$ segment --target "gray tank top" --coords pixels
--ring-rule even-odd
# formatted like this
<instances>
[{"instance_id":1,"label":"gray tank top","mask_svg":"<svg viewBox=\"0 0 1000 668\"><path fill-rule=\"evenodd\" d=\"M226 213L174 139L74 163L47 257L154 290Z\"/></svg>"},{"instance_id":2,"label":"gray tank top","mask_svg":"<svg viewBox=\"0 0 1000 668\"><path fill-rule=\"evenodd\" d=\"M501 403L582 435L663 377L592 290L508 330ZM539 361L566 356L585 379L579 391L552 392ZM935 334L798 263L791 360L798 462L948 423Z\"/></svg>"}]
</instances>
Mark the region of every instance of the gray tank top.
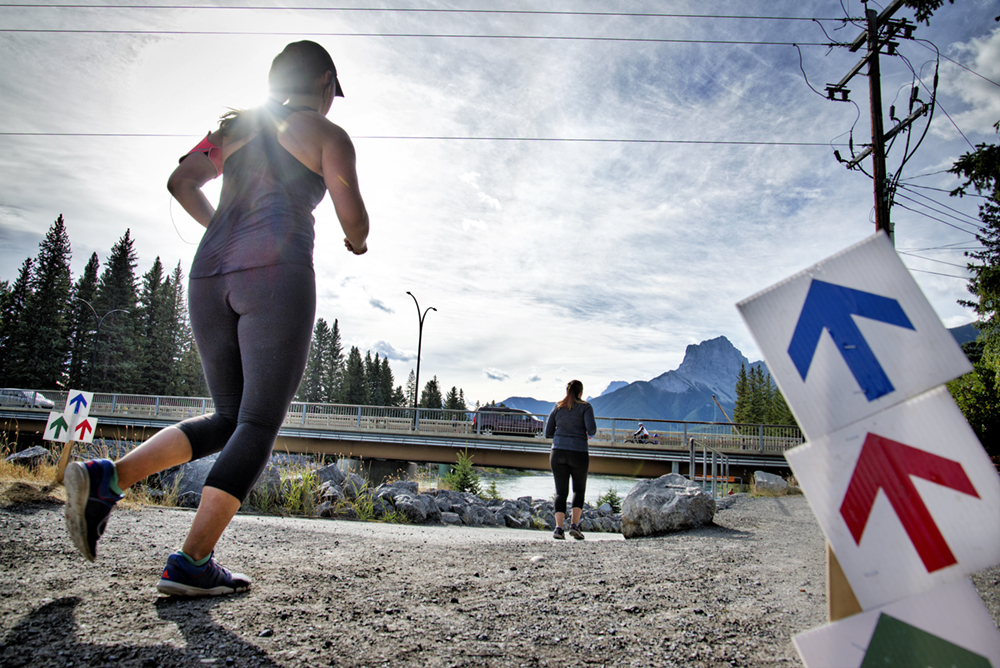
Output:
<instances>
[{"instance_id":1,"label":"gray tank top","mask_svg":"<svg viewBox=\"0 0 1000 668\"><path fill-rule=\"evenodd\" d=\"M312 212L325 196L326 190L323 178L306 167L277 142L277 126L292 113L306 108L268 103L259 111L265 118L258 134L226 160L223 171L223 181L219 205L203 236L192 265L190 276L196 278L223 274L246 269L283 264L294 264L312 267L314 243L314 220Z\"/></svg>"}]
</instances>

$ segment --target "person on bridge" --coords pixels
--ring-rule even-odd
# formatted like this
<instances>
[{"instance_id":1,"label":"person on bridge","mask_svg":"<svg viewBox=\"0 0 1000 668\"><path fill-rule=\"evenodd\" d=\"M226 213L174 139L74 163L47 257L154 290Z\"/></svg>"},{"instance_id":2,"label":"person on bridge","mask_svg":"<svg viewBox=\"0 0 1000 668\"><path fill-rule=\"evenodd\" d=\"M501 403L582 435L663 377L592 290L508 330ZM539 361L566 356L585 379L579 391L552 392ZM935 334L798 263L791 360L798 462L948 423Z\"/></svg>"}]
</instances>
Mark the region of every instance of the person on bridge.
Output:
<instances>
[{"instance_id":1,"label":"person on bridge","mask_svg":"<svg viewBox=\"0 0 1000 668\"><path fill-rule=\"evenodd\" d=\"M168 190L191 216L207 228L190 271L189 302L191 324L216 413L191 419L161 431L117 462L105 459L71 464L65 473L67 529L76 547L91 561L112 509L126 488L156 472L220 452L206 480L198 510L181 550L171 555L156 588L167 595L215 595L247 590L250 579L221 567L213 558L215 545L265 467L278 432L305 369L315 314L316 292L313 265L314 225L312 211L329 192L344 233L346 250L358 255L365 254L370 221L357 182L355 148L346 132L325 118L336 96L344 96L329 52L312 41L289 43L273 61L268 77L270 99L259 108L225 114L216 129L183 158L168 180ZM213 207L200 188L222 173L223 181L218 209Z\"/></svg>"},{"instance_id":2,"label":"person on bridge","mask_svg":"<svg viewBox=\"0 0 1000 668\"><path fill-rule=\"evenodd\" d=\"M632 438L633 442L642 443L646 442L651 436L642 423L639 423L637 431L633 433Z\"/></svg>"},{"instance_id":3,"label":"person on bridge","mask_svg":"<svg viewBox=\"0 0 1000 668\"><path fill-rule=\"evenodd\" d=\"M583 385L580 380L572 380L567 386L566 396L556 404L546 422L545 437L553 440L550 456L550 466L553 473L556 489L554 505L556 526L553 535L554 539L565 539L565 514L570 482L572 478L573 496L569 534L576 539L583 540L584 536L580 528L580 522L585 496L589 462L588 437L595 436L597 428L592 406L582 399Z\"/></svg>"}]
</instances>

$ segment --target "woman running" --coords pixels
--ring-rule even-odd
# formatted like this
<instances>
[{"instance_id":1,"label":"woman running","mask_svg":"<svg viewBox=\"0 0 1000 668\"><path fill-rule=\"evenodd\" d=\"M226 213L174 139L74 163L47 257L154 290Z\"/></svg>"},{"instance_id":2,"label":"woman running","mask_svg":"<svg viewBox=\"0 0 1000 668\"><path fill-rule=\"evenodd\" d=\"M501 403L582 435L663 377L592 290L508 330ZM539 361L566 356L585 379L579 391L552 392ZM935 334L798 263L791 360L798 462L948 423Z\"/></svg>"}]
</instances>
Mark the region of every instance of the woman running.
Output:
<instances>
[{"instance_id":1,"label":"woman running","mask_svg":"<svg viewBox=\"0 0 1000 668\"><path fill-rule=\"evenodd\" d=\"M322 46L308 40L290 44L273 60L268 79L271 99L260 108L226 114L217 129L182 159L168 181L168 189L189 214L207 228L191 266L189 289L189 317L216 412L162 430L116 463L106 459L71 464L65 472L67 528L76 547L92 562L111 510L127 488L153 473L222 451L207 477L197 513L181 550L169 556L157 589L163 594L192 596L227 594L249 589L250 579L221 567L213 558L215 545L266 465L281 424L302 377L307 358L315 312L315 278L313 268L314 222L312 211L329 192L344 233L346 249L357 255L365 253L370 221L358 187L353 144L345 131L325 118L336 96L343 96L333 60ZM218 209L214 209L200 188L220 174L224 177Z\"/></svg>"},{"instance_id":2,"label":"woman running","mask_svg":"<svg viewBox=\"0 0 1000 668\"><path fill-rule=\"evenodd\" d=\"M572 380L567 386L566 396L554 407L546 423L545 436L553 440L550 458L550 465L554 476L556 491L554 504L556 526L553 535L554 539L565 539L564 523L570 479L572 479L573 493L571 521L569 534L579 541L584 539L580 524L586 489L586 483L589 467L588 437L596 435L596 425L592 405L582 400L583 384L578 380Z\"/></svg>"}]
</instances>

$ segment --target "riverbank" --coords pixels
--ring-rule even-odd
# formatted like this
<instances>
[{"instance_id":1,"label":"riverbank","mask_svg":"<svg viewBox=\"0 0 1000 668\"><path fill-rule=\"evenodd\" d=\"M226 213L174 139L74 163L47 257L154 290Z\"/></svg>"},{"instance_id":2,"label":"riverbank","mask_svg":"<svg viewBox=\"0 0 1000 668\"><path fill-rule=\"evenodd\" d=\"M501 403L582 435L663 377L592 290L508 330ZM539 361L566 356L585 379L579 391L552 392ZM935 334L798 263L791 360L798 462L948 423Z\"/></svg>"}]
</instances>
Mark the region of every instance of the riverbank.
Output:
<instances>
[{"instance_id":1,"label":"riverbank","mask_svg":"<svg viewBox=\"0 0 1000 668\"><path fill-rule=\"evenodd\" d=\"M149 507L114 512L93 565L78 555L64 532L61 504L49 494L29 502L5 503L0 517L0 664L7 666L387 666L783 666L799 664L790 636L825 622L823 538L804 497L741 498L717 514L714 525L668 537L626 541L618 534L591 534L583 542L551 540L550 535L532 531L398 525L238 514L216 552L222 564L251 576L254 585L247 594L210 599L174 600L159 597L153 588L168 553L181 542L193 516L190 510ZM985 573L977 581L994 615L1000 617L1000 575Z\"/></svg>"}]
</instances>

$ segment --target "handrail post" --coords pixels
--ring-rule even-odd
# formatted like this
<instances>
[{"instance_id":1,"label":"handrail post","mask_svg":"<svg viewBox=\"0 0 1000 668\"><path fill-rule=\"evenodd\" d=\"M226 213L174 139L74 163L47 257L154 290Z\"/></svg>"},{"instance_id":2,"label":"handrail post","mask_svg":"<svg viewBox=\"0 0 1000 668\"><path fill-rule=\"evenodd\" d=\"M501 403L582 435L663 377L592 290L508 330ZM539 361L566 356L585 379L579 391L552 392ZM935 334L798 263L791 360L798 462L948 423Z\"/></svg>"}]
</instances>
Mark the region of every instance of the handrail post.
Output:
<instances>
[{"instance_id":1,"label":"handrail post","mask_svg":"<svg viewBox=\"0 0 1000 668\"><path fill-rule=\"evenodd\" d=\"M686 422L684 422L684 437L683 435L684 441L682 442L687 442L688 440L688 426Z\"/></svg>"},{"instance_id":2,"label":"handrail post","mask_svg":"<svg viewBox=\"0 0 1000 668\"><path fill-rule=\"evenodd\" d=\"M611 435L611 442L612 444L616 442L616 418L612 418Z\"/></svg>"},{"instance_id":3,"label":"handrail post","mask_svg":"<svg viewBox=\"0 0 1000 668\"><path fill-rule=\"evenodd\" d=\"M415 431L419 431L419 426L420 410L419 406L416 410L414 422L414 429Z\"/></svg>"},{"instance_id":4,"label":"handrail post","mask_svg":"<svg viewBox=\"0 0 1000 668\"><path fill-rule=\"evenodd\" d=\"M201 398L201 415L206 415L207 403L205 398Z\"/></svg>"},{"instance_id":5,"label":"handrail post","mask_svg":"<svg viewBox=\"0 0 1000 668\"><path fill-rule=\"evenodd\" d=\"M111 414L115 414L116 413L117 403L117 394L112 394L112 399Z\"/></svg>"},{"instance_id":6,"label":"handrail post","mask_svg":"<svg viewBox=\"0 0 1000 668\"><path fill-rule=\"evenodd\" d=\"M359 430L361 427L362 407L358 404L357 411L357 416L356 425Z\"/></svg>"},{"instance_id":7,"label":"handrail post","mask_svg":"<svg viewBox=\"0 0 1000 668\"><path fill-rule=\"evenodd\" d=\"M155 400L154 412L154 416L158 416L159 415L160 403L160 398L158 395Z\"/></svg>"},{"instance_id":8,"label":"handrail post","mask_svg":"<svg viewBox=\"0 0 1000 668\"><path fill-rule=\"evenodd\" d=\"M307 407L306 403L303 403L302 412L302 423L304 427L306 424L306 411Z\"/></svg>"},{"instance_id":9,"label":"handrail post","mask_svg":"<svg viewBox=\"0 0 1000 668\"><path fill-rule=\"evenodd\" d=\"M696 454L695 445L695 440L693 437L689 439L689 478L693 483L695 479ZM685 432L686 434L686 427Z\"/></svg>"},{"instance_id":10,"label":"handrail post","mask_svg":"<svg viewBox=\"0 0 1000 668\"><path fill-rule=\"evenodd\" d=\"M763 432L764 424L758 425L759 437L759 449L762 454L764 453L764 437Z\"/></svg>"},{"instance_id":11,"label":"handrail post","mask_svg":"<svg viewBox=\"0 0 1000 668\"><path fill-rule=\"evenodd\" d=\"M717 453L713 448L712 455L712 463L711 467L712 483L712 495L713 499L717 497Z\"/></svg>"}]
</instances>

